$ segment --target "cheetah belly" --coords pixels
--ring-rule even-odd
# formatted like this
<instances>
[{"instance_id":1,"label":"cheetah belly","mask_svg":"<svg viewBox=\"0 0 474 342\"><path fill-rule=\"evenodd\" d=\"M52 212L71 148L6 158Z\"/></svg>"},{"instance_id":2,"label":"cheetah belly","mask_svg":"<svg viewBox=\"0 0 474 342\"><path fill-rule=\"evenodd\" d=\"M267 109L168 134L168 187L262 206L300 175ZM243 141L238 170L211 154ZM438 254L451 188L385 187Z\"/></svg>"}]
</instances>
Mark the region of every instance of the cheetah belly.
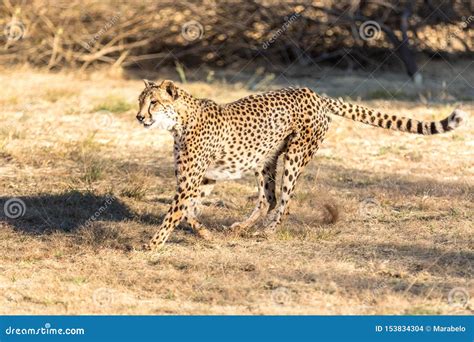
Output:
<instances>
[{"instance_id":1,"label":"cheetah belly","mask_svg":"<svg viewBox=\"0 0 474 342\"><path fill-rule=\"evenodd\" d=\"M259 141L252 140L242 141L235 137L234 136L233 142L237 145L244 146L246 152L239 152L239 150L234 150L228 147L224 148L217 156L206 172L205 177L214 180L231 180L240 179L246 173L253 170L263 169L262 168L269 155L273 153L281 144L281 142ZM262 149L260 146L267 147Z\"/></svg>"},{"instance_id":2,"label":"cheetah belly","mask_svg":"<svg viewBox=\"0 0 474 342\"><path fill-rule=\"evenodd\" d=\"M248 171L256 167L256 163L248 160L244 160L244 163L233 163L227 160L220 160L213 164L212 164L206 172L205 177L210 179L217 180L234 180L242 178L243 174Z\"/></svg>"},{"instance_id":3,"label":"cheetah belly","mask_svg":"<svg viewBox=\"0 0 474 342\"><path fill-rule=\"evenodd\" d=\"M211 168L209 169L208 169L205 175L206 178L214 180L232 180L239 179L243 176L241 171L235 171L227 169L217 168Z\"/></svg>"}]
</instances>

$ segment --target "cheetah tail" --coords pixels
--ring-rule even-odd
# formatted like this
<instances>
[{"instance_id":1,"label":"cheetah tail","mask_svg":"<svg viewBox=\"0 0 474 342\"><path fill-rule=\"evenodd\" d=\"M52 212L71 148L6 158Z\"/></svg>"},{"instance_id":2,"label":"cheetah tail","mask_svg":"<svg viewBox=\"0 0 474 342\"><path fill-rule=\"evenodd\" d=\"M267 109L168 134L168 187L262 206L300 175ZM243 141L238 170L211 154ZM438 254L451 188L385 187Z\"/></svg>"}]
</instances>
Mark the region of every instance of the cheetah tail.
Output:
<instances>
[{"instance_id":1,"label":"cheetah tail","mask_svg":"<svg viewBox=\"0 0 474 342\"><path fill-rule=\"evenodd\" d=\"M330 98L324 98L327 108L332 113L347 118L367 124L383 128L417 134L429 135L448 132L460 126L462 122L467 120L467 113L459 109L455 109L449 116L439 121L421 121L401 116L384 114L372 109Z\"/></svg>"}]
</instances>

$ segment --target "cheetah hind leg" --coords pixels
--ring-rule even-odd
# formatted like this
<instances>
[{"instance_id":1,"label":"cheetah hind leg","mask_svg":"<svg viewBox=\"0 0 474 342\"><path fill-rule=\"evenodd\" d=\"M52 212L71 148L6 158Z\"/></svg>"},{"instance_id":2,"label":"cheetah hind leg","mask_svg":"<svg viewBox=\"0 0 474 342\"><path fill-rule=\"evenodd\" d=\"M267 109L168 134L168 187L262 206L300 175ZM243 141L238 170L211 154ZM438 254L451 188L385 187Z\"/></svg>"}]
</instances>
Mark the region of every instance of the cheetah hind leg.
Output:
<instances>
[{"instance_id":1,"label":"cheetah hind leg","mask_svg":"<svg viewBox=\"0 0 474 342\"><path fill-rule=\"evenodd\" d=\"M236 232L242 232L253 226L260 218L268 214L269 211L275 208L276 204L275 187L275 179L277 162L277 158L275 158L261 170L255 173L257 179L258 191L258 199L256 207L248 218L241 222L234 223L230 228Z\"/></svg>"},{"instance_id":2,"label":"cheetah hind leg","mask_svg":"<svg viewBox=\"0 0 474 342\"><path fill-rule=\"evenodd\" d=\"M288 213L288 205L295 188L296 183L303 169L309 162L318 149L319 145L322 140L319 134L315 134L309 143L300 137L300 139L295 139L291 141L285 154L284 161L284 168L281 186L281 199L279 207L269 213L265 219L264 224L264 235L267 235L275 233L276 229L281 222L283 217Z\"/></svg>"}]
</instances>

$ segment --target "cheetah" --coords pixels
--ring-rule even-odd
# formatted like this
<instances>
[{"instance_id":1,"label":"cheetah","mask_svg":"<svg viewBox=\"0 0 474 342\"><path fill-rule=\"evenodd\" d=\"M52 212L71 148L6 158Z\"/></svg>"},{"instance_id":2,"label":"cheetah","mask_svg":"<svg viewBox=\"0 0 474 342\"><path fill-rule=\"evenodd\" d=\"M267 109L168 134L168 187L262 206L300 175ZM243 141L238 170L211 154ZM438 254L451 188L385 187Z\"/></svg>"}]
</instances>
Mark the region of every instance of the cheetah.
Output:
<instances>
[{"instance_id":1,"label":"cheetah","mask_svg":"<svg viewBox=\"0 0 474 342\"><path fill-rule=\"evenodd\" d=\"M289 201L302 170L307 165L322 143L331 121L329 114L334 114L373 126L411 133L429 135L447 132L457 128L468 116L458 108L441 121L420 121L405 117L386 114L358 105L319 95L308 88L288 88L242 98L234 102L220 105L209 99L198 99L168 80L157 83L145 80L145 88L139 96L139 109L136 119L146 128L158 128L170 131L174 139L174 160L177 185L176 193L159 229L145 247L154 251L164 244L175 227L182 221L186 221L197 235L208 240L212 234L198 221L196 209L202 198L209 194L216 181L240 178L244 172L253 171L257 179L258 195L256 207L245 221L233 224L230 228L239 230L246 229L264 217L266 223L263 229L265 234L273 233L286 213ZM279 206L275 197L277 161L282 154L284 161Z\"/></svg>"}]
</instances>

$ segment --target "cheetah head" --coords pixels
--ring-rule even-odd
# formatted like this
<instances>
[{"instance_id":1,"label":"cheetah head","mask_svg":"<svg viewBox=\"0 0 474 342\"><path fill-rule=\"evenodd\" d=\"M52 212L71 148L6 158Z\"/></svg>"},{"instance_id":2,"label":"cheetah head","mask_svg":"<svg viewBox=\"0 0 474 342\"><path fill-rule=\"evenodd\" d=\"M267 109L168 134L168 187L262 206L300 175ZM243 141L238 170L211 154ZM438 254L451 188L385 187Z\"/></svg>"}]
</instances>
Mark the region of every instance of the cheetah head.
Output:
<instances>
[{"instance_id":1,"label":"cheetah head","mask_svg":"<svg viewBox=\"0 0 474 342\"><path fill-rule=\"evenodd\" d=\"M177 87L175 85L172 81L166 80L159 84L144 79L145 84L145 88L139 96L139 110L136 119L146 128L158 128L172 131L178 123L178 114L176 110L177 102L179 96Z\"/></svg>"}]
</instances>

